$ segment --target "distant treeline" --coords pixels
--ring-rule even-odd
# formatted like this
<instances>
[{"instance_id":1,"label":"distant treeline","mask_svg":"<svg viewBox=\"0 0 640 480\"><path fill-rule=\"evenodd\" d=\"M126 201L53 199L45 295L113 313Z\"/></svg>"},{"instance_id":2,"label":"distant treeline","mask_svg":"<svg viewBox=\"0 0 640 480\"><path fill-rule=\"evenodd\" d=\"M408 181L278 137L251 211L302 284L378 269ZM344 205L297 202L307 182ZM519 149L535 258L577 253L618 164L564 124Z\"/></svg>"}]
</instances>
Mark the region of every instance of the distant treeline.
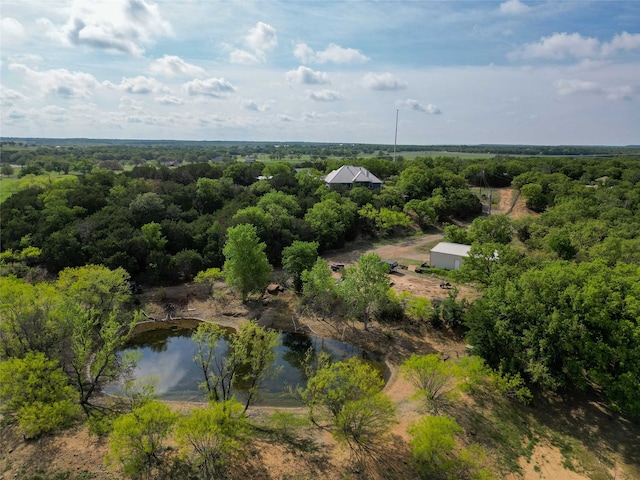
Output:
<instances>
[{"instance_id":1,"label":"distant treeline","mask_svg":"<svg viewBox=\"0 0 640 480\"><path fill-rule=\"evenodd\" d=\"M107 147L133 147L167 149L171 151L196 150L214 156L233 156L263 154L278 154L295 156L296 154L311 155L319 157L356 157L360 155L368 156L374 154L392 156L393 145L385 144L335 143L300 142L207 141L155 140L93 139L74 138L70 139L40 138L6 138L0 138L0 147L3 151L17 147L25 148L52 147L56 148L67 147L84 150L90 155L94 148ZM606 157L615 156L640 156L640 146L591 146L569 145L546 146L542 145L502 145L485 144L481 145L397 145L396 152L445 152L495 155L596 156ZM6 161L4 156L1 161Z\"/></svg>"}]
</instances>

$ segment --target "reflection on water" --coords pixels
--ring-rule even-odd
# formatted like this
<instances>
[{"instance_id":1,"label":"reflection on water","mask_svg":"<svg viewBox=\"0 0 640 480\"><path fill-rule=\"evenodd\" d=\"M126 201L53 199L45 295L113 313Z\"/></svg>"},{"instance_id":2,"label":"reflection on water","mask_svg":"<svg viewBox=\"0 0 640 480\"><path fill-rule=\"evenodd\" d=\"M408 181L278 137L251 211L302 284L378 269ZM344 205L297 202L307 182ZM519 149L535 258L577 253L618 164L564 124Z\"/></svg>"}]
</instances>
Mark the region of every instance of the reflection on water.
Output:
<instances>
[{"instance_id":1,"label":"reflection on water","mask_svg":"<svg viewBox=\"0 0 640 480\"><path fill-rule=\"evenodd\" d=\"M197 387L203 380L203 374L199 366L193 359L197 352L197 344L191 340L192 329L178 329L176 330L156 330L138 335L125 352L131 350L137 351L142 357L133 373L133 378L140 380L146 377L155 377L157 381L155 392L164 400L205 401L204 394ZM356 356L371 363L385 377L387 372L380 359L352 345L331 339L296 333L282 333L281 344L277 350L276 366L281 368L278 376L265 382L262 399L258 404L276 406L296 405L295 401L288 395L288 387L305 386L306 382L303 365L304 358L309 348L313 349L314 356L325 350L335 361ZM228 343L222 339L216 349L216 355L222 355L227 351ZM110 391L116 394L119 387L115 386Z\"/></svg>"}]
</instances>

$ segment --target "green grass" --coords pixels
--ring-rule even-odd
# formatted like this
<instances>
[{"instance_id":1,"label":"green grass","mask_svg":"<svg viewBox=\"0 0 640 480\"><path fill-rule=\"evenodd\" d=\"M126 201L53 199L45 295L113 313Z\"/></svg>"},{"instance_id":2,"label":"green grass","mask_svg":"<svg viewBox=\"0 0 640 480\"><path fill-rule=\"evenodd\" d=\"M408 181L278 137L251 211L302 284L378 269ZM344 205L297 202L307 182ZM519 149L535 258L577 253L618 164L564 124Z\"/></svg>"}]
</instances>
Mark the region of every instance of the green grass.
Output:
<instances>
[{"instance_id":1,"label":"green grass","mask_svg":"<svg viewBox=\"0 0 640 480\"><path fill-rule=\"evenodd\" d=\"M0 180L0 203L10 196L18 190L18 184L19 180L14 177L2 177Z\"/></svg>"}]
</instances>

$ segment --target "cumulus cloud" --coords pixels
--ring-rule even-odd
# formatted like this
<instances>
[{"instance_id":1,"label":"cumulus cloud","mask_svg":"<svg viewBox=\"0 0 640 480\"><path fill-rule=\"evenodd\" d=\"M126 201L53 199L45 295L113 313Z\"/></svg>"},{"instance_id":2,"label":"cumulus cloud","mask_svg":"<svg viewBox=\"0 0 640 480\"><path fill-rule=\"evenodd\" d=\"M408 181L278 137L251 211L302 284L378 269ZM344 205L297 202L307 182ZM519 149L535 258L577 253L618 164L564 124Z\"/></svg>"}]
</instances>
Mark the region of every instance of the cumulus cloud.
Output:
<instances>
[{"instance_id":1,"label":"cumulus cloud","mask_svg":"<svg viewBox=\"0 0 640 480\"><path fill-rule=\"evenodd\" d=\"M567 57L584 58L594 56L598 53L599 42L596 38L588 37L584 37L577 33L555 33L548 37L542 37L539 42L527 44L521 50L520 55L524 58L540 58L563 59Z\"/></svg>"},{"instance_id":2,"label":"cumulus cloud","mask_svg":"<svg viewBox=\"0 0 640 480\"><path fill-rule=\"evenodd\" d=\"M33 70L22 64L10 64L9 69L19 73L30 83L34 84L43 95L53 95L68 98L88 98L92 96L95 90L100 84L93 75L83 72L73 72L66 69L58 69L43 71L44 72Z\"/></svg>"},{"instance_id":3,"label":"cumulus cloud","mask_svg":"<svg viewBox=\"0 0 640 480\"><path fill-rule=\"evenodd\" d=\"M183 86L185 92L192 96L207 96L217 98L222 98L226 96L230 93L235 92L236 88L229 82L223 78L214 78L216 77L202 80L198 79L185 83Z\"/></svg>"},{"instance_id":4,"label":"cumulus cloud","mask_svg":"<svg viewBox=\"0 0 640 480\"><path fill-rule=\"evenodd\" d=\"M129 93L138 94L147 94L163 90L162 84L153 78L141 76L130 78L123 78L120 85L121 89Z\"/></svg>"},{"instance_id":5,"label":"cumulus cloud","mask_svg":"<svg viewBox=\"0 0 640 480\"><path fill-rule=\"evenodd\" d=\"M373 90L388 91L393 91L405 89L407 87L407 83L399 79L395 76L388 72L377 74L370 72L363 76L363 84L368 88Z\"/></svg>"},{"instance_id":6,"label":"cumulus cloud","mask_svg":"<svg viewBox=\"0 0 640 480\"><path fill-rule=\"evenodd\" d=\"M350 64L367 62L370 59L358 50L351 48L345 48L333 43L330 44L325 50L316 52L306 44L302 43L294 46L294 56L299 59L302 63L331 63Z\"/></svg>"},{"instance_id":7,"label":"cumulus cloud","mask_svg":"<svg viewBox=\"0 0 640 480\"><path fill-rule=\"evenodd\" d=\"M155 100L159 103L165 105L180 105L185 104L183 100L177 97L169 95L164 95L166 96L156 97Z\"/></svg>"},{"instance_id":8,"label":"cumulus cloud","mask_svg":"<svg viewBox=\"0 0 640 480\"><path fill-rule=\"evenodd\" d=\"M277 46L277 42L278 44L276 29L272 27L272 26L262 22L258 22L255 27L252 28L246 38L246 43L248 47L257 52L266 52L270 51Z\"/></svg>"},{"instance_id":9,"label":"cumulus cloud","mask_svg":"<svg viewBox=\"0 0 640 480\"><path fill-rule=\"evenodd\" d=\"M342 100L344 98L342 94L336 91L332 90L324 89L326 90L312 91L307 91L307 96L311 99L317 101L322 101L326 102Z\"/></svg>"},{"instance_id":10,"label":"cumulus cloud","mask_svg":"<svg viewBox=\"0 0 640 480\"><path fill-rule=\"evenodd\" d=\"M590 94L603 96L608 100L615 101L635 99L637 88L631 85L602 85L596 82L576 79L558 79L554 84L557 95L564 96L579 94Z\"/></svg>"},{"instance_id":11,"label":"cumulus cloud","mask_svg":"<svg viewBox=\"0 0 640 480\"><path fill-rule=\"evenodd\" d=\"M508 15L520 15L528 13L532 8L523 3L519 0L509 0L499 5L499 10L501 14Z\"/></svg>"},{"instance_id":12,"label":"cumulus cloud","mask_svg":"<svg viewBox=\"0 0 640 480\"><path fill-rule=\"evenodd\" d=\"M142 102L126 96L120 98L118 109L120 110L127 111L142 112L145 108L145 104Z\"/></svg>"},{"instance_id":13,"label":"cumulus cloud","mask_svg":"<svg viewBox=\"0 0 640 480\"><path fill-rule=\"evenodd\" d=\"M520 49L510 54L510 58L523 58L527 59L546 58L559 60L571 57L581 59L587 58L612 56L622 50L640 49L640 34L630 34L626 32L614 36L611 41L603 44L596 38L584 37L578 33L569 34L565 32L542 37L539 42L526 44Z\"/></svg>"},{"instance_id":14,"label":"cumulus cloud","mask_svg":"<svg viewBox=\"0 0 640 480\"><path fill-rule=\"evenodd\" d=\"M248 99L243 99L239 102L243 108L250 111L259 112L263 112L268 110L270 101L260 106L255 100Z\"/></svg>"},{"instance_id":15,"label":"cumulus cloud","mask_svg":"<svg viewBox=\"0 0 640 480\"><path fill-rule=\"evenodd\" d=\"M631 50L640 48L640 34L630 34L626 31L621 34L615 35L611 41L602 45L601 52L602 56L609 56L615 54L620 50Z\"/></svg>"},{"instance_id":16,"label":"cumulus cloud","mask_svg":"<svg viewBox=\"0 0 640 480\"><path fill-rule=\"evenodd\" d=\"M237 48L233 49L229 56L232 63L248 65L262 63L266 60L266 54L277 46L278 41L276 29L270 25L262 22L258 22L255 27L251 28L244 42L246 49Z\"/></svg>"},{"instance_id":17,"label":"cumulus cloud","mask_svg":"<svg viewBox=\"0 0 640 480\"><path fill-rule=\"evenodd\" d=\"M205 70L202 68L186 62L177 56L171 55L165 55L161 58L157 59L150 64L149 71L151 74L169 77L183 76L200 77L205 74Z\"/></svg>"},{"instance_id":18,"label":"cumulus cloud","mask_svg":"<svg viewBox=\"0 0 640 480\"><path fill-rule=\"evenodd\" d=\"M325 84L330 83L329 77L325 72L321 72L315 71L310 68L304 66L300 66L295 70L287 71L286 76L287 80L292 83L311 84Z\"/></svg>"},{"instance_id":19,"label":"cumulus cloud","mask_svg":"<svg viewBox=\"0 0 640 480\"><path fill-rule=\"evenodd\" d=\"M5 106L13 106L15 102L25 100L26 98L24 95L17 91L4 86L0 86L0 105Z\"/></svg>"},{"instance_id":20,"label":"cumulus cloud","mask_svg":"<svg viewBox=\"0 0 640 480\"><path fill-rule=\"evenodd\" d=\"M162 18L158 5L144 0L76 0L73 5L71 15L60 31L68 43L75 45L81 45L113 52L130 54L136 56L141 56L145 50L145 46L151 44L156 37L167 36L173 34L170 24Z\"/></svg>"},{"instance_id":21,"label":"cumulus cloud","mask_svg":"<svg viewBox=\"0 0 640 480\"><path fill-rule=\"evenodd\" d=\"M0 19L0 37L2 45L6 45L10 44L19 43L24 39L24 28L22 24L17 20L9 17L4 18Z\"/></svg>"},{"instance_id":22,"label":"cumulus cloud","mask_svg":"<svg viewBox=\"0 0 640 480\"><path fill-rule=\"evenodd\" d=\"M276 117L281 121L286 122L291 122L295 120L291 117L287 115L283 114L280 114Z\"/></svg>"},{"instance_id":23,"label":"cumulus cloud","mask_svg":"<svg viewBox=\"0 0 640 480\"><path fill-rule=\"evenodd\" d=\"M252 65L256 64L261 63L261 60L255 55L251 53L241 49L234 49L230 54L230 59L231 63L245 65Z\"/></svg>"},{"instance_id":24,"label":"cumulus cloud","mask_svg":"<svg viewBox=\"0 0 640 480\"><path fill-rule=\"evenodd\" d=\"M407 106L416 111L417 111L429 114L442 114L441 110L436 106L432 104L427 104L426 106L420 103L414 99L407 99L399 104L402 106Z\"/></svg>"}]
</instances>

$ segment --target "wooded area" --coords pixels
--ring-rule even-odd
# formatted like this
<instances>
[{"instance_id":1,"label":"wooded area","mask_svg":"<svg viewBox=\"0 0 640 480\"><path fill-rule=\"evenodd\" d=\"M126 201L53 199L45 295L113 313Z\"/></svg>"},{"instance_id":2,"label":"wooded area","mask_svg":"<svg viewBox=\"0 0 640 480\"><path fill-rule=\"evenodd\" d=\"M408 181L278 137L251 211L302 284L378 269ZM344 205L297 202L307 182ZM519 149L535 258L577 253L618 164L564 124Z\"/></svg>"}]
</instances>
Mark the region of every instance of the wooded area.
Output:
<instances>
[{"instance_id":1,"label":"wooded area","mask_svg":"<svg viewBox=\"0 0 640 480\"><path fill-rule=\"evenodd\" d=\"M87 420L97 432L111 432L109 462L131 478L151 478L158 474L166 448L161 442L174 428L192 463L214 479L244 446L250 427L244 414L250 404L235 405L231 393L237 368L253 369L243 380L253 380L251 398L259 396L261 376L268 370L277 340L250 323L234 345L231 362L215 369L206 356L221 332L198 332L206 393L214 404L179 418L149 395L130 399L128 412L115 420L100 398L101 386L130 370L136 359L116 355L140 315L131 286L166 287L195 279L211 287L223 278L244 302L263 293L275 269L283 269L302 309L337 324L344 317L362 323L365 331L373 321L390 326L416 325L464 336L482 364L450 369L428 357L406 359L404 370L420 392L427 408L437 413L452 378L470 378L480 370L496 391L525 403L546 392L602 392L612 410L637 421L640 415L640 159L632 149L570 149L569 154L599 154L603 156L506 156L529 151L491 148L496 157L481 159L421 156L392 162L378 146L367 147L377 156L364 158L362 146L258 145L30 146L4 141L0 157L4 175L19 177L18 190L1 203L0 304L0 396L5 419L14 418L28 439ZM292 393L308 408L310 421L346 444L359 464L366 465L397 413L382 390L383 382L357 364L309 359L309 385ZM459 271L445 273L449 280L472 287L478 295L472 300L458 298L454 290L442 302L389 291L388 266L375 254L363 255L336 281L322 256L360 238L395 239L418 235L422 231L442 231L447 241L471 245L470 255ZM461 428L452 418L437 415L410 427L416 474L424 479L446 474L458 478L492 478L486 464L469 460L478 453L453 446ZM322 177L344 164L363 166L385 182L381 190L327 188ZM503 215L490 215L489 190L509 186L518 189L532 214L515 220ZM451 447L428 447L433 433L451 440ZM206 441L196 427L208 421L217 438ZM127 439L137 434L145 447L135 455ZM534 147L544 153L557 154L560 147ZM244 161L261 152L265 161Z\"/></svg>"}]
</instances>

